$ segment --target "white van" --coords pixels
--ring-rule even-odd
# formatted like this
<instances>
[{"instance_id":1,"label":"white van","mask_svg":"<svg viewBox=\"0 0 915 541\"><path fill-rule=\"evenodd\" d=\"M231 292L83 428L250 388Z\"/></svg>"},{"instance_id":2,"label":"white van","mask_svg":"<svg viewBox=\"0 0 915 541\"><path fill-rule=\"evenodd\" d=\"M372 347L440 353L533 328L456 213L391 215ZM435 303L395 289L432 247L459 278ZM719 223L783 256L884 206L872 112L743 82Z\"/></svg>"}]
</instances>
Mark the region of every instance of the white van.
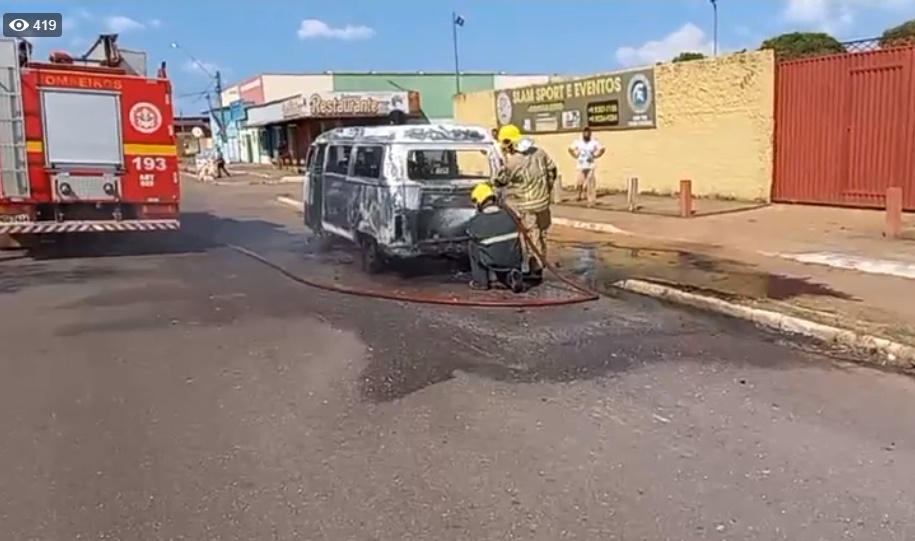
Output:
<instances>
[{"instance_id":1,"label":"white van","mask_svg":"<svg viewBox=\"0 0 915 541\"><path fill-rule=\"evenodd\" d=\"M363 269L371 273L381 271L389 258L404 258L427 254L464 253L467 245L466 224L475 212L469 193L476 184L490 180L498 162L495 146L488 129L475 126L449 125L402 125L339 128L320 134L312 144L306 161L305 200L305 223L316 233L342 237L355 243L361 248Z\"/></svg>"}]
</instances>

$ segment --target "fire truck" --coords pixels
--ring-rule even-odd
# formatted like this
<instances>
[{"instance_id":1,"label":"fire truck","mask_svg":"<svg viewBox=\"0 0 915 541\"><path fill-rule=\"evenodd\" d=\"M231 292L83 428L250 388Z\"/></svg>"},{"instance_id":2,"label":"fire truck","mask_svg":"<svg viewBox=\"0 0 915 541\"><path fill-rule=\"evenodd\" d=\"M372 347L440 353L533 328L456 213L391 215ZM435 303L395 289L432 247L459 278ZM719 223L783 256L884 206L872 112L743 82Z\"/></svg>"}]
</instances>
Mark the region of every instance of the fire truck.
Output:
<instances>
[{"instance_id":1,"label":"fire truck","mask_svg":"<svg viewBox=\"0 0 915 541\"><path fill-rule=\"evenodd\" d=\"M55 51L46 62L33 61L29 42L0 39L0 235L23 242L71 233L175 230L179 228L180 187L171 88L163 61L154 78L146 75L146 53L118 49L117 35L101 35L87 54L77 58Z\"/></svg>"}]
</instances>

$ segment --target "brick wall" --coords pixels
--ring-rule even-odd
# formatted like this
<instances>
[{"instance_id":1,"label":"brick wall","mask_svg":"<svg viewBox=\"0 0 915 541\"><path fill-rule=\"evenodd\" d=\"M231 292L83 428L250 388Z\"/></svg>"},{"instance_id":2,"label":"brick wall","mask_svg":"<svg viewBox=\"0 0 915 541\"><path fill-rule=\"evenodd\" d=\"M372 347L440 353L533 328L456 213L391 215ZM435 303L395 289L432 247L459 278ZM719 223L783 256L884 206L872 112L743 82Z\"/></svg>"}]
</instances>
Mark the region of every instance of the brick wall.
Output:
<instances>
[{"instance_id":1,"label":"brick wall","mask_svg":"<svg viewBox=\"0 0 915 541\"><path fill-rule=\"evenodd\" d=\"M627 176L638 175L642 192L668 194L677 192L680 178L693 179L693 192L699 196L713 196L755 201L769 201L772 180L774 115L774 58L769 50L723 56L713 59L655 66L657 129L595 133L608 149L597 169L599 188L625 190ZM483 91L455 97L455 115L457 121L490 127L496 125L493 91ZM576 134L552 134L535 136L536 142L551 154L559 165L565 186L574 183L574 161L565 150L575 138Z\"/></svg>"}]
</instances>

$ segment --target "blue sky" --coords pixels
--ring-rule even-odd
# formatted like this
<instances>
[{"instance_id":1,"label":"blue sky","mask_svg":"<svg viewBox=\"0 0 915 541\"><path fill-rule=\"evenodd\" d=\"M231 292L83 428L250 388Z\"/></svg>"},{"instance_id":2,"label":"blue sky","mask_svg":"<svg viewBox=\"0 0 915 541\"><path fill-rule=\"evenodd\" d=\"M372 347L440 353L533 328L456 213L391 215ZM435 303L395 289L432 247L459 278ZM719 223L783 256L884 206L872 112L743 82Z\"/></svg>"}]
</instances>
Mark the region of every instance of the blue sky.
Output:
<instances>
[{"instance_id":1,"label":"blue sky","mask_svg":"<svg viewBox=\"0 0 915 541\"><path fill-rule=\"evenodd\" d=\"M267 71L291 72L350 71L452 71L451 11L458 12L467 22L459 31L461 70L518 73L588 73L667 60L682 50L711 52L713 17L709 0L531 0L469 1L369 0L241 1L192 0L59 2L31 1L5 2L6 11L50 11L64 13L64 37L37 40L36 47L40 56L55 48L83 53L93 37L103 31L119 31L122 47L147 50L151 66L167 60L182 109L203 109L198 93L210 87L210 77L187 57L189 53L210 70L219 69L228 84ZM915 17L915 0L719 0L719 50L724 51L755 47L766 37L793 30L827 30L843 40L875 36L888 27ZM181 49L170 48L171 42L179 42Z\"/></svg>"}]
</instances>

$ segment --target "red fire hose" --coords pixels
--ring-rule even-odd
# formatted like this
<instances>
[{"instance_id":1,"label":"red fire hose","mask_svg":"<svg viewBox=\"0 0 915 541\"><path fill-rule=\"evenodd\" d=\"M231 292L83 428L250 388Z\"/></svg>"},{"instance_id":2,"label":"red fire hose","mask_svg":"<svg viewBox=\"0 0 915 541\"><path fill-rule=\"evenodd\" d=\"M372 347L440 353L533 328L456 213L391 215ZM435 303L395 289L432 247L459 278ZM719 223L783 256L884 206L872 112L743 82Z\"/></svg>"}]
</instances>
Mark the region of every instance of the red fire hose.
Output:
<instances>
[{"instance_id":1,"label":"red fire hose","mask_svg":"<svg viewBox=\"0 0 915 541\"><path fill-rule=\"evenodd\" d=\"M301 276L253 251L237 245L225 244L231 249L276 270L288 278L301 284L321 290L355 296L410 303L455 306L497 308L535 308L560 306L578 304L597 300L601 297L598 292L562 275L540 252L538 247L532 243L528 232L514 212L504 206L515 219L526 244L543 264L545 268L561 282L579 294L573 297L533 298L520 296L496 300L476 299L429 294L415 294L398 293L367 288L360 288L324 282Z\"/></svg>"}]
</instances>

